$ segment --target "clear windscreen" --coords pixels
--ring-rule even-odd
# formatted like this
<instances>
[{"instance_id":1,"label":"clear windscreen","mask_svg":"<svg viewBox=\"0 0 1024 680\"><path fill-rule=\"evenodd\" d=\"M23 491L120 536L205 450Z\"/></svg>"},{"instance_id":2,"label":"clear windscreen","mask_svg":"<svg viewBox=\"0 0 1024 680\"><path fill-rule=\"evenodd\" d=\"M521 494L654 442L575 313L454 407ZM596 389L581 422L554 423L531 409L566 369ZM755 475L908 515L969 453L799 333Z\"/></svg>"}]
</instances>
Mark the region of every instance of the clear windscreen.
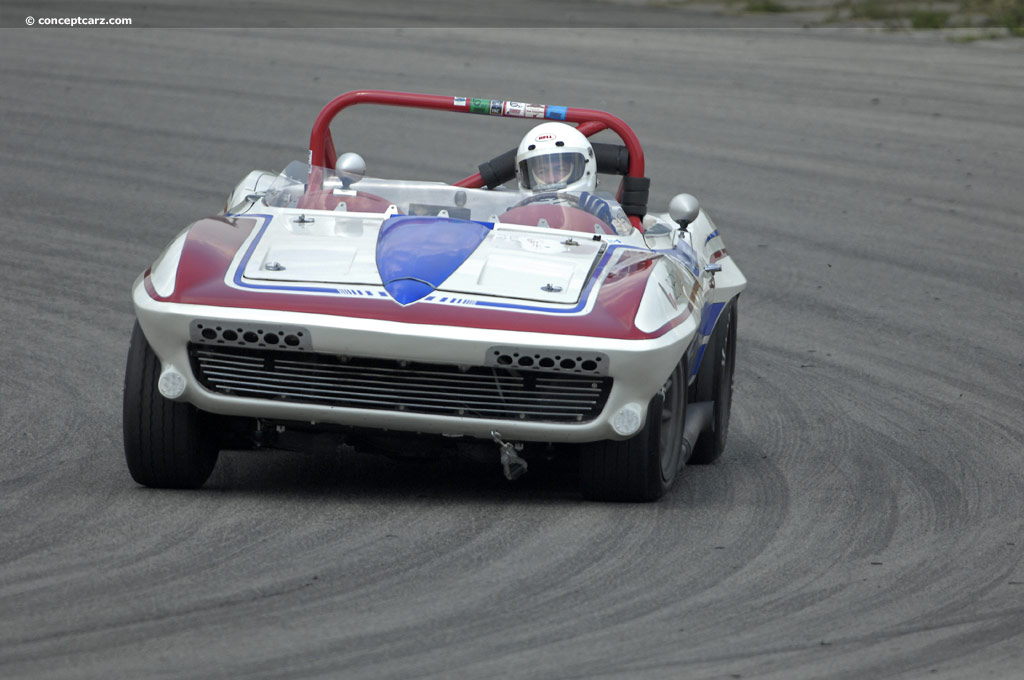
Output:
<instances>
[{"instance_id":1,"label":"clear windscreen","mask_svg":"<svg viewBox=\"0 0 1024 680\"><path fill-rule=\"evenodd\" d=\"M494 190L465 188L443 183L346 176L333 170L295 161L288 165L267 190L263 200L269 207L342 212L438 216L456 219L518 224L599 234L630 234L633 228L621 207L610 194L602 193L555 191L534 192L502 187Z\"/></svg>"}]
</instances>

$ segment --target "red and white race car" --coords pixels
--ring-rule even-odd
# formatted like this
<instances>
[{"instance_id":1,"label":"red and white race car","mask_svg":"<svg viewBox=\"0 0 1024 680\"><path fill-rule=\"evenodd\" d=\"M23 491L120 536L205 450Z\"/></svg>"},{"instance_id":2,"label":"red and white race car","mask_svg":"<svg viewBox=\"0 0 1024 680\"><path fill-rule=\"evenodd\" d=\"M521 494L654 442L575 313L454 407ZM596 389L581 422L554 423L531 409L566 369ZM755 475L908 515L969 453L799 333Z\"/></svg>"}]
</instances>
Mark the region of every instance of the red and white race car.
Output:
<instances>
[{"instance_id":1,"label":"red and white race car","mask_svg":"<svg viewBox=\"0 0 1024 680\"><path fill-rule=\"evenodd\" d=\"M330 101L314 122L308 160L291 163L282 173L251 172L232 193L224 213L199 220L180 233L133 286L137 318L127 362L124 397L124 443L128 467L135 481L153 487L198 488L209 478L221 449L302 448L345 442L394 453L454 448L494 457L511 480L526 471L531 456L552 450L579 451L581 493L591 499L649 501L664 495L685 463L711 463L726 447L735 357L738 297L747 281L728 254L719 231L691 195L677 195L664 214L648 212L643 150L634 132L620 119L603 111L485 99L378 91L354 91ZM455 183L372 178L357 153L337 154L328 127L338 112L357 103L539 120L517 147L479 166L479 172ZM597 173L622 177L616 193L597 192ZM595 143L588 138L605 129L617 134L623 144Z\"/></svg>"}]
</instances>

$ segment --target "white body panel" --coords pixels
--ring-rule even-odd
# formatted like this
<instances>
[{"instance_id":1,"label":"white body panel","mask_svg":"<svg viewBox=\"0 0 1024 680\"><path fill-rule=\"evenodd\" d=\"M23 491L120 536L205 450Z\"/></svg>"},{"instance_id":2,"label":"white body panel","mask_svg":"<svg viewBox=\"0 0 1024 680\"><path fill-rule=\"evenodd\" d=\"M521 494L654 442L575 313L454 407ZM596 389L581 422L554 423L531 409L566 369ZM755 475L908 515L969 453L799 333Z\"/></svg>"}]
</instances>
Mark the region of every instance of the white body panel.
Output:
<instances>
[{"instance_id":1,"label":"white body panel","mask_svg":"<svg viewBox=\"0 0 1024 680\"><path fill-rule=\"evenodd\" d=\"M134 285L133 298L140 325L165 369L172 366L188 378L188 386L180 399L212 413L444 434L463 434L486 439L494 428L510 439L529 441L589 441L621 438L610 428L609 419L626 404L637 404L645 414L647 402L673 368L697 332L693 318L661 337L651 340L616 340L520 332L419 325L322 315L183 305L155 301L146 293L141 278ZM614 384L602 414L594 422L566 424L493 419L441 417L434 415L340 408L225 396L203 388L193 374L187 350L190 323L196 318L295 324L311 330L314 352L402 360L414 357L418 361L443 364L482 364L488 349L499 344L546 349L563 347L570 351L579 348L607 353Z\"/></svg>"},{"instance_id":2,"label":"white body panel","mask_svg":"<svg viewBox=\"0 0 1024 680\"><path fill-rule=\"evenodd\" d=\"M629 339L411 323L333 315L159 301L147 292L142 275L134 284L133 299L140 326L163 366L177 370L188 382L179 399L216 414L488 438L494 429L507 439L525 441L576 442L626 438L614 432L609 422L623 407L639 408L641 414L684 354L702 349L714 327L702 316L706 311L721 312L721 306L744 289L746 279L725 252L715 225L703 212L683 233L664 215L653 216L660 228L614 236L504 223L491 214L491 230L436 291L460 296L459 304L473 305L483 301L523 302L509 314L581 316L590 313L606 278L613 275L615 258L605 257L612 249L653 260L641 302L627 321L642 333L660 336ZM601 352L608 357L607 374L613 381L603 410L592 421L565 423L495 418L442 416L398 411L340 407L229 395L204 388L193 373L188 350L191 324L197 320L296 325L308 330L314 353L461 366L484 366L488 351L495 346ZM268 294L343 295L346 286L369 287L372 295L386 296L377 263L377 246L383 222L392 214L350 213L282 207L255 201L243 210L267 218L265 229L255 229L238 250L223 280L228 287L258 283L297 287ZM166 298L182 251L180 239L159 259L151 277ZM267 181L267 173L252 172L228 200L243 204L256 188ZM442 184L408 183L429 199L439 192L467 194ZM479 196L483 213L498 212L490 204L500 192L470 190L470 206ZM332 293L300 293L302 285L319 284ZM704 269L715 257L722 270L714 275ZM441 304L431 299L414 304Z\"/></svg>"}]
</instances>

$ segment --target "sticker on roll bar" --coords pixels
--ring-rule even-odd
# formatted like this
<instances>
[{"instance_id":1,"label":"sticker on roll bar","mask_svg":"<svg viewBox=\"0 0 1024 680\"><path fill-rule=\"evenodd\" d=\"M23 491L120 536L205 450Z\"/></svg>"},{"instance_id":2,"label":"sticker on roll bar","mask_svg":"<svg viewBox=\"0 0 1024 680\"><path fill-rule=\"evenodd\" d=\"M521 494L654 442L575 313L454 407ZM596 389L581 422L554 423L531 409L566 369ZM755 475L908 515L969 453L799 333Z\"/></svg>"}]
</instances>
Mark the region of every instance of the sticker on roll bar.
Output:
<instances>
[{"instance_id":1,"label":"sticker on roll bar","mask_svg":"<svg viewBox=\"0 0 1024 680\"><path fill-rule=\"evenodd\" d=\"M567 115L567 107L500 100L496 100L479 98L453 97L453 106L466 109L469 113L507 117L532 118L543 118L553 120L565 120Z\"/></svg>"}]
</instances>

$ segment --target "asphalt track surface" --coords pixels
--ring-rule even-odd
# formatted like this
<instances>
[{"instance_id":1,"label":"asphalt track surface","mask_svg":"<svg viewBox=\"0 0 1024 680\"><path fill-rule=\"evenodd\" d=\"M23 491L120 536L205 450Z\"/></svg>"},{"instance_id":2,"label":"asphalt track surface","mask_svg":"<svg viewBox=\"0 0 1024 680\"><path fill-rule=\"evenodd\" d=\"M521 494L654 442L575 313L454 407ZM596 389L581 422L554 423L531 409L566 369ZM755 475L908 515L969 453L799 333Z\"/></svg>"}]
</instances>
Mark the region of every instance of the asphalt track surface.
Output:
<instances>
[{"instance_id":1,"label":"asphalt track surface","mask_svg":"<svg viewBox=\"0 0 1024 680\"><path fill-rule=\"evenodd\" d=\"M1024 314L1022 268L1024 56L1019 43L956 45L916 36L854 32L685 31L28 31L4 31L0 47L2 213L0 231L0 678L383 678L502 677L599 678L1024 678ZM491 467L447 461L413 464L362 454L226 453L203 491L175 492L141 489L128 476L121 452L121 382L132 318L129 285L180 227L220 209L229 190L252 168L278 169L304 153L312 120L324 101L363 86L605 108L628 120L645 143L655 209L681 189L700 197L751 283L742 298L735 400L728 452L716 466L687 469L676 489L655 505L604 505L580 501L571 473L554 464L510 485ZM435 115L409 126L382 112L359 122L349 140L379 173L455 180L469 170L443 153L453 137L497 155L519 135L500 125L477 134L464 117Z\"/></svg>"}]
</instances>

